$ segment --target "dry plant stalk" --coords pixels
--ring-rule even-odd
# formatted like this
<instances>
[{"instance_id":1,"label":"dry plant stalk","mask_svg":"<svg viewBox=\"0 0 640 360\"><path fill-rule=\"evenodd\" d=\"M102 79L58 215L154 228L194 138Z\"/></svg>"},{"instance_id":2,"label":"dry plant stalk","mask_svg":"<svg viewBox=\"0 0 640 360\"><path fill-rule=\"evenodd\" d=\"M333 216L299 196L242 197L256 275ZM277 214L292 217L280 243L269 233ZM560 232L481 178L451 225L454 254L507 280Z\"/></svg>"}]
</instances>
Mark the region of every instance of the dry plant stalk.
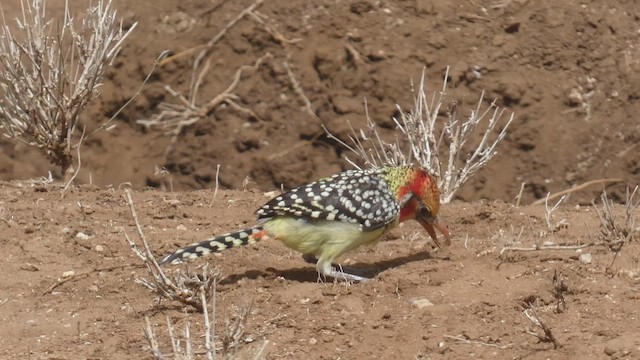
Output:
<instances>
[{"instance_id":1,"label":"dry plant stalk","mask_svg":"<svg viewBox=\"0 0 640 360\"><path fill-rule=\"evenodd\" d=\"M542 330L543 334L541 335L535 332L529 331L527 329L527 333L536 336L540 341L549 343L553 343L554 349L560 348L560 344L552 332L551 328L540 317L536 309L537 306L529 302L528 308L524 310L525 316L537 327Z\"/></svg>"},{"instance_id":2,"label":"dry plant stalk","mask_svg":"<svg viewBox=\"0 0 640 360\"><path fill-rule=\"evenodd\" d=\"M556 313L560 313L564 312L567 308L566 302L564 296L564 294L568 289L564 282L564 277L562 273L557 271L557 268L554 272L553 281L554 292L553 293L556 300L556 305L554 311Z\"/></svg>"},{"instance_id":3,"label":"dry plant stalk","mask_svg":"<svg viewBox=\"0 0 640 360\"><path fill-rule=\"evenodd\" d=\"M38 147L53 164L59 165L64 175L72 162L73 138L77 128L79 116L93 96L97 95L105 72L121 49L125 40L134 29L137 23L124 31L110 0L97 0L95 5L89 7L79 27L70 11L68 0L65 4L64 18L58 21L46 18L46 0L21 0L23 18L15 20L17 25L13 31L4 18L0 32L0 88L2 92L0 99L0 126L5 135L32 146Z\"/></svg>"},{"instance_id":4,"label":"dry plant stalk","mask_svg":"<svg viewBox=\"0 0 640 360\"><path fill-rule=\"evenodd\" d=\"M125 190L125 196L135 223L138 235L143 246L142 251L125 231L124 235L133 252L142 260L153 280L142 278L136 279L137 282L143 285L159 295L161 299L164 298L172 300L176 300L186 305L192 306L199 311L203 311L207 304L203 305L199 295L203 291L207 299L212 297L214 293L218 275L217 269L209 269L207 265L204 266L201 274L179 271L173 278L169 278L157 261L151 251L138 219L129 190Z\"/></svg>"},{"instance_id":5,"label":"dry plant stalk","mask_svg":"<svg viewBox=\"0 0 640 360\"><path fill-rule=\"evenodd\" d=\"M351 151L360 159L364 166L376 168L387 165L405 165L414 163L428 170L436 176L441 193L441 201L449 204L458 190L474 173L486 165L496 153L497 145L505 138L507 130L515 117L512 113L500 131L497 127L504 113L493 101L487 108L483 108L484 92L480 97L476 108L472 110L466 119L461 118L457 110L457 105L453 105L446 120L440 121L441 108L446 99L448 68L443 81L442 90L428 97L425 88L425 72L423 72L418 89L414 91L414 109L407 113L398 106L401 118L394 120L398 129L395 142L390 143L382 139L375 124L367 114L367 132L361 129L357 131L351 127L350 145L335 136L325 128L329 138L334 139ZM472 135L485 120L488 120L479 143L471 147L475 149L465 156L465 146ZM360 168L354 161L347 159L354 166Z\"/></svg>"},{"instance_id":6,"label":"dry plant stalk","mask_svg":"<svg viewBox=\"0 0 640 360\"><path fill-rule=\"evenodd\" d=\"M566 197L567 195L562 196L556 203L553 207L550 207L548 202L550 194L548 192L545 202L545 219L547 224L548 234L552 234L563 228L569 227L569 223L566 219L562 219L558 221L554 221L554 213L559 207Z\"/></svg>"},{"instance_id":7,"label":"dry plant stalk","mask_svg":"<svg viewBox=\"0 0 640 360\"><path fill-rule=\"evenodd\" d=\"M592 203L601 223L600 242L614 252L614 257L607 270L611 269L624 244L629 243L640 230L635 227L635 211L640 204L640 200L634 199L639 187L637 185L632 192L627 187L625 198L626 207L624 220L621 223L614 213L613 208L613 201L608 198L606 191L601 194L602 208L598 208L594 202Z\"/></svg>"}]
</instances>

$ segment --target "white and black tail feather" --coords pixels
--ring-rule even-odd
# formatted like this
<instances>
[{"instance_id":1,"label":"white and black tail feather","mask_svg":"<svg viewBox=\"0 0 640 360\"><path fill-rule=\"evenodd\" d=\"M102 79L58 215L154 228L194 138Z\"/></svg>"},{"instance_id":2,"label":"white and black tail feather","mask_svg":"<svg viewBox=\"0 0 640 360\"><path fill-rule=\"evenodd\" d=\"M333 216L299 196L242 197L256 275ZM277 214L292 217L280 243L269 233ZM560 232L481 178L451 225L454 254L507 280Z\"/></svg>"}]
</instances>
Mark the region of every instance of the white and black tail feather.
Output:
<instances>
[{"instance_id":1,"label":"white and black tail feather","mask_svg":"<svg viewBox=\"0 0 640 360\"><path fill-rule=\"evenodd\" d=\"M214 253L220 252L227 249L252 244L258 241L264 232L262 226L256 226L251 228L239 231L229 233L188 245L163 258L160 263L162 265L170 264L175 265Z\"/></svg>"}]
</instances>

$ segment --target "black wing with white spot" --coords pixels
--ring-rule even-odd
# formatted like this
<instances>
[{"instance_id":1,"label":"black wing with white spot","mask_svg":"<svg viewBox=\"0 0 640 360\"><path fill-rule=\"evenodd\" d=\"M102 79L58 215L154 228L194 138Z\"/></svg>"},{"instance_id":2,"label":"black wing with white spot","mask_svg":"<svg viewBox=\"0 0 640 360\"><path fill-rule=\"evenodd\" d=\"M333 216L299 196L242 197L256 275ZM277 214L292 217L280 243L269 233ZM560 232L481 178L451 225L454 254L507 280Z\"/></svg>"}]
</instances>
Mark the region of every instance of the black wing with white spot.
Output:
<instances>
[{"instance_id":1,"label":"black wing with white spot","mask_svg":"<svg viewBox=\"0 0 640 360\"><path fill-rule=\"evenodd\" d=\"M390 190L382 175L384 170L350 170L345 172L296 188L271 200L256 212L259 221L263 221L279 215L284 215L308 219L312 219L349 222L360 225L362 231L372 231L388 225L399 215L400 207L395 196Z\"/></svg>"}]
</instances>

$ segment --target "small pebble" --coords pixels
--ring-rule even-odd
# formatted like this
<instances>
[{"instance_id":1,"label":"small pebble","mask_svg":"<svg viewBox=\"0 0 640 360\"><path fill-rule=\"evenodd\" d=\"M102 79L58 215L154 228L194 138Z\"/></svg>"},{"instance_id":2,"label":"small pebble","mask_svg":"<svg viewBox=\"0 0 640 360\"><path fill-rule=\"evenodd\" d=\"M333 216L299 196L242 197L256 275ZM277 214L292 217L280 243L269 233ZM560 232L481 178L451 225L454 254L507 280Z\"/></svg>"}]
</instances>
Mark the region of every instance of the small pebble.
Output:
<instances>
[{"instance_id":1,"label":"small pebble","mask_svg":"<svg viewBox=\"0 0 640 360\"><path fill-rule=\"evenodd\" d=\"M75 237L83 240L87 240L89 239L89 235L86 234L82 232L78 232Z\"/></svg>"},{"instance_id":2,"label":"small pebble","mask_svg":"<svg viewBox=\"0 0 640 360\"><path fill-rule=\"evenodd\" d=\"M93 292L97 292L99 291L99 287L97 285L93 284L88 287L88 288L89 291Z\"/></svg>"},{"instance_id":3,"label":"small pebble","mask_svg":"<svg viewBox=\"0 0 640 360\"><path fill-rule=\"evenodd\" d=\"M95 250L98 252L102 252L104 251L104 247L101 245L96 245Z\"/></svg>"},{"instance_id":4,"label":"small pebble","mask_svg":"<svg viewBox=\"0 0 640 360\"><path fill-rule=\"evenodd\" d=\"M69 271L65 271L62 275L63 278L66 278L71 277L75 275L75 271L71 270Z\"/></svg>"},{"instance_id":5,"label":"small pebble","mask_svg":"<svg viewBox=\"0 0 640 360\"><path fill-rule=\"evenodd\" d=\"M584 254L580 254L579 259L583 264L590 264L592 261L592 255L589 253L582 253Z\"/></svg>"},{"instance_id":6,"label":"small pebble","mask_svg":"<svg viewBox=\"0 0 640 360\"><path fill-rule=\"evenodd\" d=\"M185 231L187 230L186 226L185 226L182 224L179 225L175 228L180 231Z\"/></svg>"},{"instance_id":7,"label":"small pebble","mask_svg":"<svg viewBox=\"0 0 640 360\"><path fill-rule=\"evenodd\" d=\"M26 323L27 325L34 326L38 323L37 322L35 319L29 319L31 320L27 320Z\"/></svg>"},{"instance_id":8,"label":"small pebble","mask_svg":"<svg viewBox=\"0 0 640 360\"><path fill-rule=\"evenodd\" d=\"M413 299L415 300L411 300L410 302L419 309L422 309L426 307L433 306L434 304L427 299Z\"/></svg>"},{"instance_id":9,"label":"small pebble","mask_svg":"<svg viewBox=\"0 0 640 360\"><path fill-rule=\"evenodd\" d=\"M71 233L71 229L68 227L63 227L65 228L61 229L61 233L64 234L69 234Z\"/></svg>"}]
</instances>

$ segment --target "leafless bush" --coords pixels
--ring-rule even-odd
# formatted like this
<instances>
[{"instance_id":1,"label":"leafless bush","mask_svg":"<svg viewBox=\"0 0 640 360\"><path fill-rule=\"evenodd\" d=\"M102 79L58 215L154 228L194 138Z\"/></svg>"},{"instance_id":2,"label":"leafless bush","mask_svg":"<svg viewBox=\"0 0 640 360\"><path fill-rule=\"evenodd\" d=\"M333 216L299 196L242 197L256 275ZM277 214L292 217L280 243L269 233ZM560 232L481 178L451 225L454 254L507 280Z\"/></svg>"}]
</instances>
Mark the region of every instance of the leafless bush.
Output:
<instances>
[{"instance_id":1,"label":"leafless bush","mask_svg":"<svg viewBox=\"0 0 640 360\"><path fill-rule=\"evenodd\" d=\"M196 359L198 355L205 355L208 360L215 360L218 349L223 359L227 360L234 359L243 339L246 324L250 310L250 306L240 307L237 312L233 323L226 317L224 333L218 338L222 345L216 349L215 342L216 325L215 316L216 305L215 300L215 292L208 306L203 292L201 292L201 301L203 305L203 312L204 334L200 337L204 338L203 350L198 351L199 347L192 337L191 322L187 320L181 335L177 335L172 320L167 316L167 330L170 338L172 351L171 359L188 360ZM149 318L145 317L144 333L152 353L155 359L167 359L161 349L156 334ZM252 357L256 360L266 358L269 341L265 340Z\"/></svg>"},{"instance_id":2,"label":"leafless bush","mask_svg":"<svg viewBox=\"0 0 640 360\"><path fill-rule=\"evenodd\" d=\"M69 2L65 2L65 13L61 22L46 18L46 0L21 0L22 18L17 20L13 31L4 18L0 32L0 88L2 92L0 99L0 126L6 136L39 148L52 163L58 165L64 175L72 161L72 141L78 125L79 116L93 96L97 94L105 72L121 49L124 41L134 29L136 24L124 31L109 0L97 0L95 6L90 6L79 27L69 9Z\"/></svg>"},{"instance_id":3,"label":"leafless bush","mask_svg":"<svg viewBox=\"0 0 640 360\"><path fill-rule=\"evenodd\" d=\"M442 90L427 96L425 88L425 74L423 73L418 89L414 91L414 109L407 113L398 106L400 114L399 119L394 118L398 130L396 136L395 142L390 143L382 139L375 124L367 114L367 131L351 129L352 133L350 137L352 145L345 143L325 128L329 137L337 141L354 153L366 167L378 167L386 165L402 165L415 163L428 170L437 177L443 203L450 202L459 188L477 171L486 165L496 153L496 148L506 135L506 131L513 120L513 113L499 131L498 125L505 111L492 102L488 107L483 108L484 92L480 97L476 107L464 120L458 112L457 105L452 106L446 119L441 118L441 108L446 100L446 80L449 74L447 69ZM464 153L467 143L480 124L487 121L479 142L469 154ZM353 161L347 159L353 166L360 167Z\"/></svg>"},{"instance_id":4,"label":"leafless bush","mask_svg":"<svg viewBox=\"0 0 640 360\"><path fill-rule=\"evenodd\" d=\"M613 201L608 198L606 191L601 194L602 207L600 209L593 201L593 206L601 222L600 242L614 252L614 258L609 266L609 270L615 261L624 244L629 243L640 230L635 225L635 211L640 204L640 200L634 200L635 196L638 190L637 185L632 192L628 187L626 190L625 202L626 206L625 211L625 215L622 221L614 214L613 207Z\"/></svg>"},{"instance_id":5,"label":"leafless bush","mask_svg":"<svg viewBox=\"0 0 640 360\"><path fill-rule=\"evenodd\" d=\"M125 232L124 235L132 250L143 262L153 280L141 278L135 280L158 295L160 299L175 300L183 304L193 307L202 313L204 328L204 351L197 351L191 335L190 321L187 321L181 339L179 340L171 320L167 317L167 327L171 341L172 353L172 358L188 360L195 359L196 355L205 354L208 360L216 359L215 335L216 331L215 321L216 315L216 286L218 281L219 273L217 269L209 269L206 264L202 269L202 274L196 274L180 270L172 277L167 276L153 255L141 227L129 190L126 189L125 196L135 223L137 232L142 244L142 250ZM241 343L245 330L248 317L251 309L251 305L239 306L233 323L227 318L225 322L225 332L218 338L222 345L219 349L224 359L233 359ZM148 317L145 317L144 332L152 353L156 359L167 359L161 350L155 333ZM269 342L265 340L253 358L258 359L266 359L266 349Z\"/></svg>"}]
</instances>

